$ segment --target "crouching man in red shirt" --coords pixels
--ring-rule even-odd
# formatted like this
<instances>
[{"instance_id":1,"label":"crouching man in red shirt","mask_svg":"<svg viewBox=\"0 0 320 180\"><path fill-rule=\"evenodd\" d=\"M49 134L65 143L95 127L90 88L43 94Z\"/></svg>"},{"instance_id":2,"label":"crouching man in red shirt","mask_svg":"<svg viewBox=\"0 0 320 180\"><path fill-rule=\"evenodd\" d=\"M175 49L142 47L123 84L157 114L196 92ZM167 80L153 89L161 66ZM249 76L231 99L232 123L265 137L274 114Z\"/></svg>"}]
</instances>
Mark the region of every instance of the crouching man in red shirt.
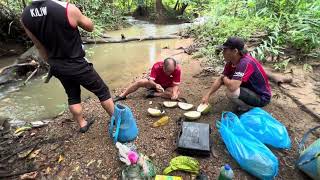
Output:
<instances>
[{"instance_id":1,"label":"crouching man in red shirt","mask_svg":"<svg viewBox=\"0 0 320 180\"><path fill-rule=\"evenodd\" d=\"M149 98L156 97L160 97L175 100L178 98L180 92L179 87L181 76L181 69L174 58L167 58L163 60L165 61L161 61L154 64L151 70L150 77L145 79L142 79L136 82L131 85L120 95L115 97L114 102L126 99L127 95L134 92L142 87L149 89L146 97Z\"/></svg>"}]
</instances>

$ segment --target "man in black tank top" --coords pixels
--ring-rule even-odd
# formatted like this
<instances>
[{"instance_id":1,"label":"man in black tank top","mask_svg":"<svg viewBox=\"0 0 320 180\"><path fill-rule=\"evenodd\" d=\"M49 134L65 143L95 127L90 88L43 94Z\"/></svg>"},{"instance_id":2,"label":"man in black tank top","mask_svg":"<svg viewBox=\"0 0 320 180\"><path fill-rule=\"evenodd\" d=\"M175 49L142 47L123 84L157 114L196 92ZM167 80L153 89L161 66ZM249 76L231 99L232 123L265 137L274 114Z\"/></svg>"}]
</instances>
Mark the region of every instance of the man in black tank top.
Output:
<instances>
[{"instance_id":1,"label":"man in black tank top","mask_svg":"<svg viewBox=\"0 0 320 180\"><path fill-rule=\"evenodd\" d=\"M49 62L52 75L59 79L63 86L68 97L69 108L75 120L78 121L80 128L80 132L86 132L92 124L93 120L86 121L83 117L82 113L80 85L82 86L95 94L99 99L103 108L104 108L111 117L114 110L114 105L108 88L94 69L91 63L87 62L85 58L85 53L79 31L78 26L89 32L93 31L94 26L91 20L82 14L80 10L75 5L55 0L33 0L31 4L24 9L21 20L26 32L33 42L39 51L40 55Z\"/></svg>"}]
</instances>

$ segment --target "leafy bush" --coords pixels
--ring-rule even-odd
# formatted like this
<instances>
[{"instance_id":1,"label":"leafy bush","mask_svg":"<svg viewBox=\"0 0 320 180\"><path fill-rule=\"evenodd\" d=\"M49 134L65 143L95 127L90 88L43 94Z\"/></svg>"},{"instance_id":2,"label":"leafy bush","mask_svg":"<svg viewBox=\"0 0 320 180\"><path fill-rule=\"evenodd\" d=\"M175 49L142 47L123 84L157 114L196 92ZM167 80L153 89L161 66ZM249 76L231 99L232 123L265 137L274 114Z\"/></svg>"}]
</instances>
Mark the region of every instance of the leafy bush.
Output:
<instances>
[{"instance_id":1,"label":"leafy bush","mask_svg":"<svg viewBox=\"0 0 320 180\"><path fill-rule=\"evenodd\" d=\"M256 47L251 53L257 58L263 61L267 61L270 56L271 60L277 62L284 53L285 48L292 48L297 50L298 60L307 56L320 56L319 52L320 38L320 1L312 0L274 0L270 1L260 0L213 0L210 4L210 9L207 13L207 16L211 16L210 21L200 26L195 26L188 30L198 41L203 43L203 48L199 52L206 56L214 63L219 63L214 51L214 46L221 44L230 36L239 36L246 40L257 32L266 32L266 36L262 40L261 44ZM278 62L278 69L283 69L289 61Z\"/></svg>"}]
</instances>

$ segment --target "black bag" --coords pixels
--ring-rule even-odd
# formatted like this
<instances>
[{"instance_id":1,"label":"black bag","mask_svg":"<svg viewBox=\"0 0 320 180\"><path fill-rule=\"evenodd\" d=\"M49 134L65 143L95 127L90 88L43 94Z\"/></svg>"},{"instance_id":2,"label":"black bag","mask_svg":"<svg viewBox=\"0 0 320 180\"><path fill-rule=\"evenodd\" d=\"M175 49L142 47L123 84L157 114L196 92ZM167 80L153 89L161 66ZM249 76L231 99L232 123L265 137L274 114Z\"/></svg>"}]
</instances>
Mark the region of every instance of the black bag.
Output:
<instances>
[{"instance_id":1,"label":"black bag","mask_svg":"<svg viewBox=\"0 0 320 180\"><path fill-rule=\"evenodd\" d=\"M209 124L205 123L201 123L189 122L181 121L180 124L180 131L178 135L177 142L177 151L179 154L193 156L210 156L211 151L211 147L213 143L211 137L210 139L211 133L211 129Z\"/></svg>"}]
</instances>

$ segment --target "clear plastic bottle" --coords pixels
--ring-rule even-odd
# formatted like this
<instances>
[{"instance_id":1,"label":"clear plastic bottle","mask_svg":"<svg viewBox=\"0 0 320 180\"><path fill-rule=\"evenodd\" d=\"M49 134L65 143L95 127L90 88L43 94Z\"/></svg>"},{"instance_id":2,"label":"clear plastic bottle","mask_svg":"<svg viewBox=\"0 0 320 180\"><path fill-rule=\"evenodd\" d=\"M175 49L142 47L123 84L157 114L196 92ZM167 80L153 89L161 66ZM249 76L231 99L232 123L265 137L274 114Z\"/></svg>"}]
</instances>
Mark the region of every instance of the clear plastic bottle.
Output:
<instances>
[{"instance_id":1,"label":"clear plastic bottle","mask_svg":"<svg viewBox=\"0 0 320 180\"><path fill-rule=\"evenodd\" d=\"M218 178L218 180L232 180L234 178L234 174L231 168L227 163L226 165L222 166L220 170L220 174Z\"/></svg>"},{"instance_id":2,"label":"clear plastic bottle","mask_svg":"<svg viewBox=\"0 0 320 180\"><path fill-rule=\"evenodd\" d=\"M145 179L141 176L141 167L138 165L129 165L131 166L127 166L122 172L122 176L121 180L141 180Z\"/></svg>"}]
</instances>

